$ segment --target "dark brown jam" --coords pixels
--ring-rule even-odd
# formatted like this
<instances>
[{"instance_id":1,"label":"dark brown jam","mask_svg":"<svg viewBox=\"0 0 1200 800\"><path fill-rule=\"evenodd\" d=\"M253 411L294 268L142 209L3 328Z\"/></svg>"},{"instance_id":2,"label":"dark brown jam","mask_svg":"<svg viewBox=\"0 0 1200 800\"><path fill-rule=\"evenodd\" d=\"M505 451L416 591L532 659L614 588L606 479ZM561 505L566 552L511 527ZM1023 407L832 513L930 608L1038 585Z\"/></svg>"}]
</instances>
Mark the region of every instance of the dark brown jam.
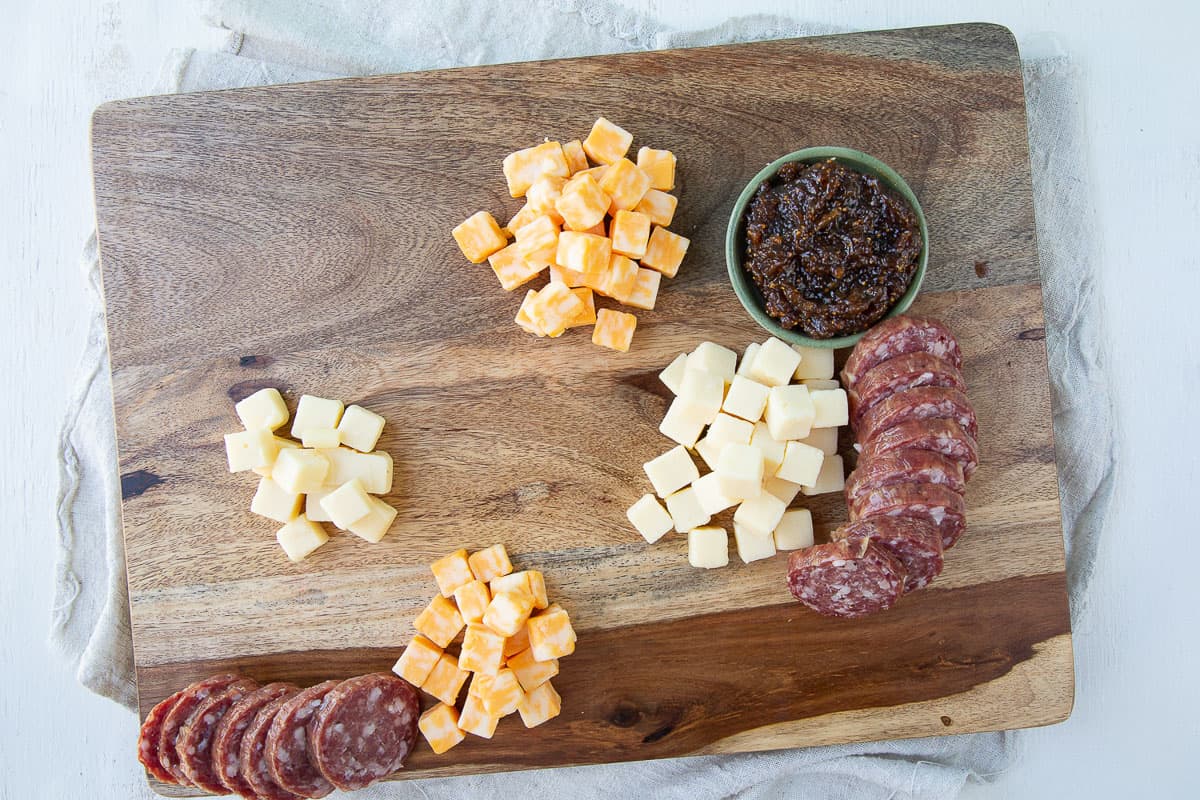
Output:
<instances>
[{"instance_id":1,"label":"dark brown jam","mask_svg":"<svg viewBox=\"0 0 1200 800\"><path fill-rule=\"evenodd\" d=\"M918 218L906 200L873 176L861 174L831 159L811 164L792 162L781 167L775 177L761 186L750 201L745 218L745 246L743 266L763 296L767 314L785 328L797 330L812 338L830 338L862 332L881 319L905 292L916 271L922 245Z\"/></svg>"}]
</instances>

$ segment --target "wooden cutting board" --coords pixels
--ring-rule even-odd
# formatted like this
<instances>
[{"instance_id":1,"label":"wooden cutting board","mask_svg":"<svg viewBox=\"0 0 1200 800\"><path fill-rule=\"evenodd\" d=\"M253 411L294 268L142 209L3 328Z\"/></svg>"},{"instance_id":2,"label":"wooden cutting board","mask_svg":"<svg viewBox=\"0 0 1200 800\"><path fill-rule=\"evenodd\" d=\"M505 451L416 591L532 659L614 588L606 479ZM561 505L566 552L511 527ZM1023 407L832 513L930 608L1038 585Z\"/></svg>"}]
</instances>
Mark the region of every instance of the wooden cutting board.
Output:
<instances>
[{"instance_id":1,"label":"wooden cutting board","mask_svg":"<svg viewBox=\"0 0 1200 800\"><path fill-rule=\"evenodd\" d=\"M389 668L410 636L410 620L435 591L427 564L452 549L505 542L519 567L539 568L580 631L579 647L555 682L565 701L562 717L531 732L506 719L492 742L472 738L440 758L422 746L400 778L603 762L1032 726L1063 720L1072 706L1073 668L1021 71L1016 42L1001 26L975 24L333 81L121 101L100 107L93 120L95 190L109 325L131 613L142 712L183 684L223 669L306 682ZM847 145L877 155L907 177L929 216L931 261L915 311L944 318L960 336L984 457L967 494L970 527L935 584L885 613L855 622L822 619L789 599L783 557L708 572L689 568L682 535L648 546L625 521L624 510L648 488L641 464L671 445L655 430L669 399L655 374L677 355L707 338L738 349L766 335L744 314L726 280L722 242L729 210L742 186L760 167L785 152L817 144ZM551 342L530 337L511 324L522 293L504 294L488 267L465 264L448 231L480 207L505 220L518 206L505 192L499 162L507 152L548 138L580 138L600 114L633 131L636 144L672 148L679 156L677 231L693 239L684 267L640 321L630 354L594 348L585 329ZM300 566L286 561L273 538L274 524L247 512L255 480L225 470L222 434L239 428L232 403L263 386L278 386L290 401L307 392L364 404L389 419L380 446L395 455L398 523L381 545L339 535ZM822 538L847 515L840 495L807 498Z\"/></svg>"}]
</instances>

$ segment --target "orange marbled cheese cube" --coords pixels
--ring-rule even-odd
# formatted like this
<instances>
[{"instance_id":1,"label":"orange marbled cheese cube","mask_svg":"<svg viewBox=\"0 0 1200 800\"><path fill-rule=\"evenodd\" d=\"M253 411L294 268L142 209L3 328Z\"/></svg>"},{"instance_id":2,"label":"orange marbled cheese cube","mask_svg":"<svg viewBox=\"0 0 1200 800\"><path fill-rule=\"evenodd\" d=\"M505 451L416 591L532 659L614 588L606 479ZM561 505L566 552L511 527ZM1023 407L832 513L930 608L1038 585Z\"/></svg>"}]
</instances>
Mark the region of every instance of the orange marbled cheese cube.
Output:
<instances>
[{"instance_id":1,"label":"orange marbled cheese cube","mask_svg":"<svg viewBox=\"0 0 1200 800\"><path fill-rule=\"evenodd\" d=\"M511 669L525 692L529 692L557 675L559 671L559 664L557 659L542 661L535 659L531 649L526 649L509 657L506 666Z\"/></svg>"},{"instance_id":2,"label":"orange marbled cheese cube","mask_svg":"<svg viewBox=\"0 0 1200 800\"><path fill-rule=\"evenodd\" d=\"M563 177L550 175L544 175L536 180L526 193L526 202L537 214L548 216L558 225L562 225L564 220L557 210L556 204L561 195L567 179Z\"/></svg>"},{"instance_id":3,"label":"orange marbled cheese cube","mask_svg":"<svg viewBox=\"0 0 1200 800\"><path fill-rule=\"evenodd\" d=\"M593 331L592 340L594 344L621 352L627 352L631 344L637 322L636 317L632 314L615 311L611 309L601 309L597 314L597 320Z\"/></svg>"},{"instance_id":4,"label":"orange marbled cheese cube","mask_svg":"<svg viewBox=\"0 0 1200 800\"><path fill-rule=\"evenodd\" d=\"M515 318L516 324L528 332L539 337L547 336L529 314L529 310L537 300L538 292L535 290L529 289L521 305Z\"/></svg>"},{"instance_id":5,"label":"orange marbled cheese cube","mask_svg":"<svg viewBox=\"0 0 1200 800\"><path fill-rule=\"evenodd\" d=\"M579 313L567 326L568 328L581 327L595 324L597 318L593 292L592 288L584 287L570 289L581 301L584 305Z\"/></svg>"},{"instance_id":6,"label":"orange marbled cheese cube","mask_svg":"<svg viewBox=\"0 0 1200 800\"><path fill-rule=\"evenodd\" d=\"M455 589L464 584L474 580L474 576L470 568L466 549L459 549L431 563L431 569L443 598L451 597Z\"/></svg>"},{"instance_id":7,"label":"orange marbled cheese cube","mask_svg":"<svg viewBox=\"0 0 1200 800\"><path fill-rule=\"evenodd\" d=\"M610 237L612 242L612 252L634 259L640 259L645 253L650 232L651 220L647 215L634 211L618 210L614 215L611 225Z\"/></svg>"},{"instance_id":8,"label":"orange marbled cheese cube","mask_svg":"<svg viewBox=\"0 0 1200 800\"><path fill-rule=\"evenodd\" d=\"M611 164L619 160L628 152L634 137L628 132L601 116L595 122L591 130L582 143L582 147L588 157L599 164Z\"/></svg>"},{"instance_id":9,"label":"orange marbled cheese cube","mask_svg":"<svg viewBox=\"0 0 1200 800\"><path fill-rule=\"evenodd\" d=\"M491 582L491 588L494 594L498 592L522 592L533 598L533 608L544 609L549 605L543 572L533 570L523 570L496 579Z\"/></svg>"},{"instance_id":10,"label":"orange marbled cheese cube","mask_svg":"<svg viewBox=\"0 0 1200 800\"><path fill-rule=\"evenodd\" d=\"M569 172L573 175L588 168L588 162L581 141L577 140L572 140L562 145Z\"/></svg>"},{"instance_id":11,"label":"orange marbled cheese cube","mask_svg":"<svg viewBox=\"0 0 1200 800\"><path fill-rule=\"evenodd\" d=\"M661 282L662 274L654 270L639 268L633 289L622 302L627 305L644 310L653 310L656 304L657 295Z\"/></svg>"},{"instance_id":12,"label":"orange marbled cheese cube","mask_svg":"<svg viewBox=\"0 0 1200 800\"><path fill-rule=\"evenodd\" d=\"M548 284L539 292L530 305L527 312L530 319L545 335L552 337L560 336L570 322L578 316L582 309L582 302L565 284L553 282Z\"/></svg>"},{"instance_id":13,"label":"orange marbled cheese cube","mask_svg":"<svg viewBox=\"0 0 1200 800\"><path fill-rule=\"evenodd\" d=\"M584 174L589 175L595 180L599 182L602 176L606 173L608 166L603 164L580 171L580 172L571 177L577 177Z\"/></svg>"},{"instance_id":14,"label":"orange marbled cheese cube","mask_svg":"<svg viewBox=\"0 0 1200 800\"><path fill-rule=\"evenodd\" d=\"M460 730L485 739L492 739L500 717L489 713L478 695L469 693L464 703L457 723Z\"/></svg>"},{"instance_id":15,"label":"orange marbled cheese cube","mask_svg":"<svg viewBox=\"0 0 1200 800\"><path fill-rule=\"evenodd\" d=\"M556 210L561 217L564 225L568 230L583 231L602 223L612 200L599 186L595 179L590 174L582 173L565 184L555 202Z\"/></svg>"},{"instance_id":16,"label":"orange marbled cheese cube","mask_svg":"<svg viewBox=\"0 0 1200 800\"><path fill-rule=\"evenodd\" d=\"M497 577L509 574L513 571L513 566L505 548L503 544L498 543L471 554L468 559L469 566L476 579L486 583Z\"/></svg>"},{"instance_id":17,"label":"orange marbled cheese cube","mask_svg":"<svg viewBox=\"0 0 1200 800\"><path fill-rule=\"evenodd\" d=\"M650 235L645 254L641 259L641 264L657 271L670 278L675 276L690 244L690 240L661 227L655 227Z\"/></svg>"},{"instance_id":18,"label":"orange marbled cheese cube","mask_svg":"<svg viewBox=\"0 0 1200 800\"><path fill-rule=\"evenodd\" d=\"M574 652L576 639L576 635L565 610L558 608L531 618L528 622L530 648L535 659L539 661L546 661L567 656Z\"/></svg>"},{"instance_id":19,"label":"orange marbled cheese cube","mask_svg":"<svg viewBox=\"0 0 1200 800\"><path fill-rule=\"evenodd\" d=\"M516 710L523 694L520 684L512 670L502 667L494 676L488 676L490 680L482 681L477 691L477 695L488 712L502 717ZM473 683L486 675L481 673L477 675Z\"/></svg>"},{"instance_id":20,"label":"orange marbled cheese cube","mask_svg":"<svg viewBox=\"0 0 1200 800\"><path fill-rule=\"evenodd\" d=\"M540 215L526 202L508 222L505 228L511 236L515 237L518 230L536 219Z\"/></svg>"},{"instance_id":21,"label":"orange marbled cheese cube","mask_svg":"<svg viewBox=\"0 0 1200 800\"><path fill-rule=\"evenodd\" d=\"M609 211L624 210L634 210L650 188L650 177L627 158L622 158L610 165L598 181L598 186L613 200Z\"/></svg>"},{"instance_id":22,"label":"orange marbled cheese cube","mask_svg":"<svg viewBox=\"0 0 1200 800\"><path fill-rule=\"evenodd\" d=\"M507 637L515 635L528 620L533 609L534 600L532 596L523 592L493 591L493 597L483 617L483 624L502 636Z\"/></svg>"},{"instance_id":23,"label":"orange marbled cheese cube","mask_svg":"<svg viewBox=\"0 0 1200 800\"><path fill-rule=\"evenodd\" d=\"M537 179L545 175L568 177L570 173L562 146L559 142L551 141L533 147L527 148L511 153L503 159L502 167L511 197L523 197Z\"/></svg>"},{"instance_id":24,"label":"orange marbled cheese cube","mask_svg":"<svg viewBox=\"0 0 1200 800\"><path fill-rule=\"evenodd\" d=\"M524 724L528 728L536 727L557 716L561 713L561 698L548 680L523 696L517 708Z\"/></svg>"},{"instance_id":25,"label":"orange marbled cheese cube","mask_svg":"<svg viewBox=\"0 0 1200 800\"><path fill-rule=\"evenodd\" d=\"M479 623L491 599L490 591L486 583L480 580L474 580L457 588L454 593L455 602L465 623Z\"/></svg>"},{"instance_id":26,"label":"orange marbled cheese cube","mask_svg":"<svg viewBox=\"0 0 1200 800\"><path fill-rule=\"evenodd\" d=\"M451 749L465 738L465 734L459 727L460 718L457 709L451 704L441 703L422 714L418 722L418 727L424 737L430 745L435 754L441 754Z\"/></svg>"},{"instance_id":27,"label":"orange marbled cheese cube","mask_svg":"<svg viewBox=\"0 0 1200 800\"><path fill-rule=\"evenodd\" d=\"M460 668L458 659L454 655L447 653L443 653L419 688L441 701L450 705L454 705L463 685L471 673Z\"/></svg>"},{"instance_id":28,"label":"orange marbled cheese cube","mask_svg":"<svg viewBox=\"0 0 1200 800\"><path fill-rule=\"evenodd\" d=\"M413 623L416 630L440 647L445 648L458 634L464 626L463 620L454 603L439 595L434 597L430 604L418 614Z\"/></svg>"},{"instance_id":29,"label":"orange marbled cheese cube","mask_svg":"<svg viewBox=\"0 0 1200 800\"><path fill-rule=\"evenodd\" d=\"M512 244L494 253L488 257L488 262L504 290L511 291L528 282L538 275L546 266L531 263L522 258L518 252L517 245Z\"/></svg>"},{"instance_id":30,"label":"orange marbled cheese cube","mask_svg":"<svg viewBox=\"0 0 1200 800\"><path fill-rule=\"evenodd\" d=\"M437 646L424 636L416 635L410 642L393 667L393 672L416 687L420 687L427 678L442 654L442 649Z\"/></svg>"},{"instance_id":31,"label":"orange marbled cheese cube","mask_svg":"<svg viewBox=\"0 0 1200 800\"><path fill-rule=\"evenodd\" d=\"M503 648L505 637L493 631L485 625L473 623L467 626L458 662L461 669L483 674L494 674L500 669L503 658Z\"/></svg>"},{"instance_id":32,"label":"orange marbled cheese cube","mask_svg":"<svg viewBox=\"0 0 1200 800\"><path fill-rule=\"evenodd\" d=\"M521 257L532 264L547 265L553 261L557 250L560 228L548 215L538 215L530 222L521 227L515 232L517 252Z\"/></svg>"},{"instance_id":33,"label":"orange marbled cheese cube","mask_svg":"<svg viewBox=\"0 0 1200 800\"><path fill-rule=\"evenodd\" d=\"M603 286L599 289L600 293L624 303L633 291L636 284L639 270L638 264L628 257L614 253L610 263L609 271Z\"/></svg>"},{"instance_id":34,"label":"orange marbled cheese cube","mask_svg":"<svg viewBox=\"0 0 1200 800\"><path fill-rule=\"evenodd\" d=\"M585 274L600 274L608 267L612 253L612 241L605 237L583 232L569 231L562 231L558 238L557 252L553 261L560 266Z\"/></svg>"},{"instance_id":35,"label":"orange marbled cheese cube","mask_svg":"<svg viewBox=\"0 0 1200 800\"><path fill-rule=\"evenodd\" d=\"M676 157L671 151L640 147L637 156L637 166L649 175L651 179L651 188L664 191L669 191L674 188Z\"/></svg>"},{"instance_id":36,"label":"orange marbled cheese cube","mask_svg":"<svg viewBox=\"0 0 1200 800\"><path fill-rule=\"evenodd\" d=\"M517 633L510 637L506 638L503 650L503 654L506 659L520 652L529 648L528 631L527 622Z\"/></svg>"},{"instance_id":37,"label":"orange marbled cheese cube","mask_svg":"<svg viewBox=\"0 0 1200 800\"><path fill-rule=\"evenodd\" d=\"M674 195L652 188L645 195L634 210L649 216L654 225L666 227L672 223L677 206L678 200Z\"/></svg>"},{"instance_id":38,"label":"orange marbled cheese cube","mask_svg":"<svg viewBox=\"0 0 1200 800\"><path fill-rule=\"evenodd\" d=\"M485 211L479 211L451 230L453 237L466 258L473 263L480 263L492 254L503 248L507 243L507 238L492 215Z\"/></svg>"}]
</instances>

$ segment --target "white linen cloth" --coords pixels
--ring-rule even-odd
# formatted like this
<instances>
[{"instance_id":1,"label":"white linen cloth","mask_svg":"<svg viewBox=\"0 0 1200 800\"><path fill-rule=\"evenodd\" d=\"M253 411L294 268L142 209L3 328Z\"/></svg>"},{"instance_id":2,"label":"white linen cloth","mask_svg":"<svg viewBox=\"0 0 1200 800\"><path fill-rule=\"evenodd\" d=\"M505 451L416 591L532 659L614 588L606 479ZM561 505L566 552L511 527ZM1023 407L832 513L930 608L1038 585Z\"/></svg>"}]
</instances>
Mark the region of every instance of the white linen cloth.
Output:
<instances>
[{"instance_id":1,"label":"white linen cloth","mask_svg":"<svg viewBox=\"0 0 1200 800\"><path fill-rule=\"evenodd\" d=\"M219 52L178 52L164 68L160 91L177 92L294 82L333 77L832 33L831 29L775 17L739 17L706 31L676 31L608 2L509 0L495 4L458 0L439 3L375 0L209 0L201 4L208 21L231 31L226 50ZM1104 340L1094 282L1090 208L1074 67L1064 55L1025 61L1034 188L1046 304L1047 330L1072 609L1078 619L1114 483L1117 439L1105 372ZM393 783L366 790L359 796L445 798L510 795L602 797L620 791L654 798L952 798L968 780L985 780L1009 766L1016 754L1018 737L1011 733L989 733L744 754ZM59 552L51 639L85 686L128 707L135 708L136 698L119 510L120 494L97 254L94 236L83 253L83 268L91 289L91 327L78 386L60 437Z\"/></svg>"}]
</instances>

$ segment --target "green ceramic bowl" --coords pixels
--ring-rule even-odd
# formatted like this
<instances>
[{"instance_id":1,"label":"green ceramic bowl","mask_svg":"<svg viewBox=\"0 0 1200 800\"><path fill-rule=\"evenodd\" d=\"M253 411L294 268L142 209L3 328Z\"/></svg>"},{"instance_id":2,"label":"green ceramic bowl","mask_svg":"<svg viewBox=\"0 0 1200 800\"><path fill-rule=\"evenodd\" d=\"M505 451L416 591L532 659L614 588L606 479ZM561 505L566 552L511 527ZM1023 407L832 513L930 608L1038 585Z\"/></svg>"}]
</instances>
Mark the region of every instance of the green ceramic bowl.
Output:
<instances>
[{"instance_id":1,"label":"green ceramic bowl","mask_svg":"<svg viewBox=\"0 0 1200 800\"><path fill-rule=\"evenodd\" d=\"M783 164L796 161L810 163L831 158L859 172L876 176L886 185L906 199L917 215L922 241L922 247L916 271L906 291L885 316L890 317L904 313L911 305L919 290L925 274L928 258L928 236L925 216L915 195L900 175L878 159L857 150L839 147L810 147L790 153L774 161L754 176L741 193L733 208L727 230L725 246L728 274L734 290L743 306L759 325L781 340L798 345L823 348L837 348L850 347L859 341L865 332L828 339L815 339L781 326L765 312L763 299L759 291L742 267L745 228L744 215L750 200L761 184L773 177Z\"/></svg>"}]
</instances>

